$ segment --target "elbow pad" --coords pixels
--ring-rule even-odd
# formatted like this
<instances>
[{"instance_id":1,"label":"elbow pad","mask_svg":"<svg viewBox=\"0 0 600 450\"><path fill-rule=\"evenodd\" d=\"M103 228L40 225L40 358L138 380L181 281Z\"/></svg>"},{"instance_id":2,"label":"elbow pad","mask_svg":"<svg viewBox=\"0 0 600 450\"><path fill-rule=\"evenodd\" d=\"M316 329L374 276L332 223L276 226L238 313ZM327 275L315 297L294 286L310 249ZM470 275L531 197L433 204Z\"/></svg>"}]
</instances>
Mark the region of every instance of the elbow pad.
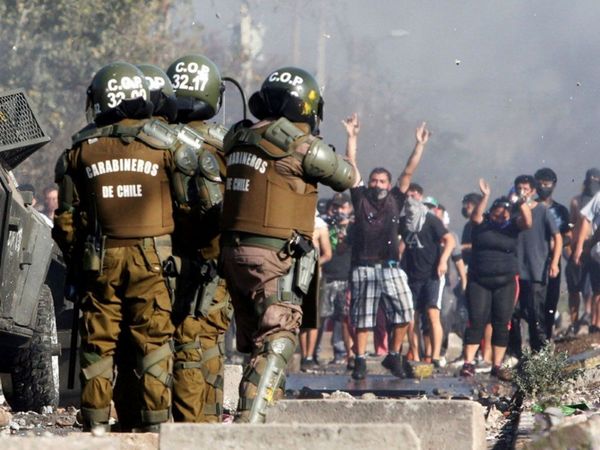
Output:
<instances>
[{"instance_id":1,"label":"elbow pad","mask_svg":"<svg viewBox=\"0 0 600 450\"><path fill-rule=\"evenodd\" d=\"M356 181L356 175L353 166L347 161L335 153L333 149L319 139L315 139L312 143L303 159L302 164L304 170L307 175L328 186L339 192L343 191L353 186Z\"/></svg>"}]
</instances>

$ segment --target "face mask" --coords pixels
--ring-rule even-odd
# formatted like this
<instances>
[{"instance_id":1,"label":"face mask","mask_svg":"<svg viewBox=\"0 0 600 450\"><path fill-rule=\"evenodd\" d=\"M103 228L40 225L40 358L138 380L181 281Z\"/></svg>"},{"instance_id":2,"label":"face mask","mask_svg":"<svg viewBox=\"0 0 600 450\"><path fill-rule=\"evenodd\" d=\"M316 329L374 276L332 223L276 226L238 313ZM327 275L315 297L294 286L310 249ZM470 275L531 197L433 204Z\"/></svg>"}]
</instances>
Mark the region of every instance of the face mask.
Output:
<instances>
[{"instance_id":1,"label":"face mask","mask_svg":"<svg viewBox=\"0 0 600 450\"><path fill-rule=\"evenodd\" d=\"M590 196L594 196L600 189L600 181L590 180L585 182L585 193Z\"/></svg>"},{"instance_id":2,"label":"face mask","mask_svg":"<svg viewBox=\"0 0 600 450\"><path fill-rule=\"evenodd\" d=\"M553 188L543 187L539 186L537 190L538 195L541 200L545 200L549 198L552 194L553 190Z\"/></svg>"},{"instance_id":3,"label":"face mask","mask_svg":"<svg viewBox=\"0 0 600 450\"><path fill-rule=\"evenodd\" d=\"M388 194L388 190L387 189L379 188L369 188L369 193L372 199L375 200L382 200L386 198Z\"/></svg>"},{"instance_id":4,"label":"face mask","mask_svg":"<svg viewBox=\"0 0 600 450\"><path fill-rule=\"evenodd\" d=\"M462 216L466 219L470 217L468 211L466 207L462 207L461 212Z\"/></svg>"}]
</instances>

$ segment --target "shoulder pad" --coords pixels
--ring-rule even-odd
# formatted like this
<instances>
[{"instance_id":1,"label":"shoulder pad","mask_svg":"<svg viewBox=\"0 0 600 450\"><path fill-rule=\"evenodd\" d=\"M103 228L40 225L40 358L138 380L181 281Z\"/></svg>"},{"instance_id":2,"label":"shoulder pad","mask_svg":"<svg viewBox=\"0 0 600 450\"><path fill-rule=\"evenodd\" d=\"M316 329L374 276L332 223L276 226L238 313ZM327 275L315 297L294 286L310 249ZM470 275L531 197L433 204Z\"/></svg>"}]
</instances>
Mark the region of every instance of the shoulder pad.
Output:
<instances>
[{"instance_id":1,"label":"shoulder pad","mask_svg":"<svg viewBox=\"0 0 600 450\"><path fill-rule=\"evenodd\" d=\"M282 117L268 127L264 134L264 138L269 142L283 149L287 149L299 138L306 135L305 133L286 118Z\"/></svg>"},{"instance_id":2,"label":"shoulder pad","mask_svg":"<svg viewBox=\"0 0 600 450\"><path fill-rule=\"evenodd\" d=\"M177 140L195 149L201 149L202 145L205 140L202 134L197 131L193 128L184 124L179 124L174 127L177 133Z\"/></svg>"},{"instance_id":3,"label":"shoulder pad","mask_svg":"<svg viewBox=\"0 0 600 450\"><path fill-rule=\"evenodd\" d=\"M198 125L194 125L192 128L199 133L200 133L205 142L221 151L224 145L223 143L226 135L228 133L228 129L220 124L210 123L199 123Z\"/></svg>"},{"instance_id":4,"label":"shoulder pad","mask_svg":"<svg viewBox=\"0 0 600 450\"><path fill-rule=\"evenodd\" d=\"M177 137L177 132L173 127L161 120L157 119L152 119L145 123L139 132L136 137L138 139L151 147L158 149L169 149L176 143Z\"/></svg>"},{"instance_id":5,"label":"shoulder pad","mask_svg":"<svg viewBox=\"0 0 600 450\"><path fill-rule=\"evenodd\" d=\"M198 150L191 147L187 145L180 145L173 153L174 162L178 170L188 176L193 176L196 172L198 168L199 161L198 154Z\"/></svg>"},{"instance_id":6,"label":"shoulder pad","mask_svg":"<svg viewBox=\"0 0 600 450\"><path fill-rule=\"evenodd\" d=\"M67 154L68 150L65 150L59 157L56 163L55 168L55 183L60 184L64 178L67 172L68 166L68 158Z\"/></svg>"},{"instance_id":7,"label":"shoulder pad","mask_svg":"<svg viewBox=\"0 0 600 450\"><path fill-rule=\"evenodd\" d=\"M219 166L218 162L216 158L210 151L204 150L199 156L198 160L199 164L199 170L200 174L209 180L215 182L222 182L220 175Z\"/></svg>"}]
</instances>

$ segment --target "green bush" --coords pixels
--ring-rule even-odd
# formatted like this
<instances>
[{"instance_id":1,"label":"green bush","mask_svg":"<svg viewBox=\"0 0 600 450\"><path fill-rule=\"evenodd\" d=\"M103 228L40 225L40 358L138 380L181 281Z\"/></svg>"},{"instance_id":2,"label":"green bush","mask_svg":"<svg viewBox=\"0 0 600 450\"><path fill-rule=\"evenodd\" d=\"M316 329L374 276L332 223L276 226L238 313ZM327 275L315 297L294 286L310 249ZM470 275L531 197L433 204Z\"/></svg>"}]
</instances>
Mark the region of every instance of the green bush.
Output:
<instances>
[{"instance_id":1,"label":"green bush","mask_svg":"<svg viewBox=\"0 0 600 450\"><path fill-rule=\"evenodd\" d=\"M542 405L547 406L554 406L559 404L561 396L566 392L569 386L569 381L574 380L582 374L582 370L578 369L574 370L566 370L568 355L566 352L556 352L553 344L549 343L538 352L534 352L530 350L526 350L520 363L514 373L514 380L519 390L528 397Z\"/></svg>"}]
</instances>

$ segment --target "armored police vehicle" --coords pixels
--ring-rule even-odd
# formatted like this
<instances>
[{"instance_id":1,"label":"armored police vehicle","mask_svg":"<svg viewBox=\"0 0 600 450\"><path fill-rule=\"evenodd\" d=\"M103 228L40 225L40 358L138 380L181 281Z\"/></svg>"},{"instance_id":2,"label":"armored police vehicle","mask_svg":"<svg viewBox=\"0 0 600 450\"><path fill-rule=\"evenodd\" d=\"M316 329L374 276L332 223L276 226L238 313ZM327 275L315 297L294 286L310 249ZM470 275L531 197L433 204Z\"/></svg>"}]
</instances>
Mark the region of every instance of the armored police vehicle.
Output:
<instances>
[{"instance_id":1,"label":"armored police vehicle","mask_svg":"<svg viewBox=\"0 0 600 450\"><path fill-rule=\"evenodd\" d=\"M46 277L53 258L53 244L51 229L39 212L32 207L33 192L19 191L12 170L51 139L42 130L23 91L13 91L0 95L0 372L10 373L12 380L12 396L10 403L14 410L40 410L45 406L54 406L58 405L59 389L58 371L59 367L58 355L60 350L58 343L54 299Z\"/></svg>"}]
</instances>

